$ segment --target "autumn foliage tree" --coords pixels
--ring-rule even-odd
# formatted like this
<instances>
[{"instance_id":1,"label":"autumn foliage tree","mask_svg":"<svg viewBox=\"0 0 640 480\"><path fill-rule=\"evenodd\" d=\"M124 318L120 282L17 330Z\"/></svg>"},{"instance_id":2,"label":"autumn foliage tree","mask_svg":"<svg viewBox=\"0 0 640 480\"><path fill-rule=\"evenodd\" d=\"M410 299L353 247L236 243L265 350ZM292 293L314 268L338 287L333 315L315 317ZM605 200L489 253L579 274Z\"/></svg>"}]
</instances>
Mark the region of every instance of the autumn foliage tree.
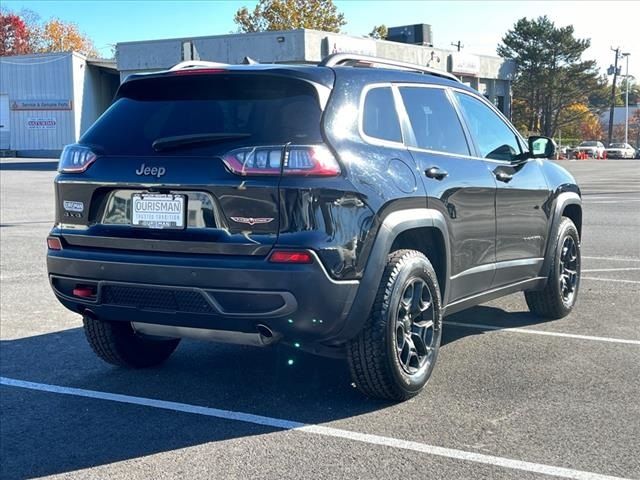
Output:
<instances>
[{"instance_id":1,"label":"autumn foliage tree","mask_svg":"<svg viewBox=\"0 0 640 480\"><path fill-rule=\"evenodd\" d=\"M247 33L265 31L300 29L302 28L313 29L337 33L346 23L343 14L338 12L332 0L259 0L252 12L245 6L238 9L234 17L234 22L238 25L239 31Z\"/></svg>"},{"instance_id":2,"label":"autumn foliage tree","mask_svg":"<svg viewBox=\"0 0 640 480\"><path fill-rule=\"evenodd\" d=\"M42 22L38 14L30 10L25 10L15 13L3 9L0 13L0 55L12 55L37 53L76 51L89 56L98 56L97 50L89 37L82 33L76 24L55 18Z\"/></svg>"},{"instance_id":3,"label":"autumn foliage tree","mask_svg":"<svg viewBox=\"0 0 640 480\"><path fill-rule=\"evenodd\" d=\"M45 52L52 52L75 51L82 53L88 56L97 56L97 52L93 43L88 37L81 32L76 24L64 22L54 17L43 25L42 32L41 45L38 51Z\"/></svg>"},{"instance_id":4,"label":"autumn foliage tree","mask_svg":"<svg viewBox=\"0 0 640 480\"><path fill-rule=\"evenodd\" d=\"M0 12L0 55L17 55L30 53L29 32L25 23L18 15L8 12Z\"/></svg>"}]
</instances>

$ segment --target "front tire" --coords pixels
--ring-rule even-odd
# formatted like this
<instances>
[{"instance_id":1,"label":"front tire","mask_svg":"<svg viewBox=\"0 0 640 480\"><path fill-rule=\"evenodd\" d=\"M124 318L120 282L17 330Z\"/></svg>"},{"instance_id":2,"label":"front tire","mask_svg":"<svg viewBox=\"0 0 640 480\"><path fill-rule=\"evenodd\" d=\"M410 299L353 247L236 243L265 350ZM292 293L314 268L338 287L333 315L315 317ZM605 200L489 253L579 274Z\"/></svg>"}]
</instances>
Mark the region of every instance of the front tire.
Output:
<instances>
[{"instance_id":1,"label":"front tire","mask_svg":"<svg viewBox=\"0 0 640 480\"><path fill-rule=\"evenodd\" d=\"M398 250L389 255L371 313L359 335L348 343L347 353L351 374L357 388L367 396L390 400L401 401L415 396L424 388L435 366L440 345L442 328L442 312L440 294L436 274L430 262L422 253L412 250Z\"/></svg>"},{"instance_id":2,"label":"front tire","mask_svg":"<svg viewBox=\"0 0 640 480\"><path fill-rule=\"evenodd\" d=\"M142 368L155 366L164 362L178 346L180 339L154 339L137 335L130 322L108 322L84 316L83 320L85 334L89 344L98 357L110 364L133 368Z\"/></svg>"},{"instance_id":3,"label":"front tire","mask_svg":"<svg viewBox=\"0 0 640 480\"><path fill-rule=\"evenodd\" d=\"M579 234L576 227L570 218L563 217L560 223L556 237L553 252L553 259L547 283L544 289L540 291L525 291L525 298L530 311L540 317L552 319L560 319L570 314L576 302L580 283L581 258Z\"/></svg>"}]
</instances>

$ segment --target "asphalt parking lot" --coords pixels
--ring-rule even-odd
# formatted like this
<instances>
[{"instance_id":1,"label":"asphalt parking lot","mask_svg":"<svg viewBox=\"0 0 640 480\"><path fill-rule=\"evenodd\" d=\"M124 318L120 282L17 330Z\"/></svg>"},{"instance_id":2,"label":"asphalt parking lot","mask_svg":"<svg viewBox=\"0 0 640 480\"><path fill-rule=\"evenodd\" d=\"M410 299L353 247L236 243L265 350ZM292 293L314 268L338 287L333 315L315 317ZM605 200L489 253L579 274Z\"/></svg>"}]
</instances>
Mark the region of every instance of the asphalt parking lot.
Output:
<instances>
[{"instance_id":1,"label":"asphalt parking lot","mask_svg":"<svg viewBox=\"0 0 640 480\"><path fill-rule=\"evenodd\" d=\"M593 161L563 162L575 175L584 192L583 277L577 309L566 319L545 322L529 315L521 293L448 317L439 362L426 392L400 405L364 399L352 386L345 362L313 357L283 348L259 349L184 341L164 367L132 372L106 365L95 357L84 338L79 317L59 306L48 286L45 265L45 237L52 223L54 162L7 158L0 163L0 244L1 258L0 297L0 479L66 476L73 478L351 478L520 479L561 477L581 479L640 478L640 161Z\"/></svg>"}]
</instances>

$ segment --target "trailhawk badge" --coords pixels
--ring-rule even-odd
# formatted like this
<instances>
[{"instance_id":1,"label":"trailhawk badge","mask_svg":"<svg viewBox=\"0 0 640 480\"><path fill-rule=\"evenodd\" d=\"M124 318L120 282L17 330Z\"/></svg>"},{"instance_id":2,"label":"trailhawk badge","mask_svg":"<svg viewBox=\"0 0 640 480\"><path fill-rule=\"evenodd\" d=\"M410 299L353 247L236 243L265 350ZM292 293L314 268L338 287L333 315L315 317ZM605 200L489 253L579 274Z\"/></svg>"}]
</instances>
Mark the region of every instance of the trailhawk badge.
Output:
<instances>
[{"instance_id":1,"label":"trailhawk badge","mask_svg":"<svg viewBox=\"0 0 640 480\"><path fill-rule=\"evenodd\" d=\"M242 217L229 217L235 222L240 223L247 224L252 226L258 224L266 224L271 222L275 219L268 217L264 218Z\"/></svg>"}]
</instances>

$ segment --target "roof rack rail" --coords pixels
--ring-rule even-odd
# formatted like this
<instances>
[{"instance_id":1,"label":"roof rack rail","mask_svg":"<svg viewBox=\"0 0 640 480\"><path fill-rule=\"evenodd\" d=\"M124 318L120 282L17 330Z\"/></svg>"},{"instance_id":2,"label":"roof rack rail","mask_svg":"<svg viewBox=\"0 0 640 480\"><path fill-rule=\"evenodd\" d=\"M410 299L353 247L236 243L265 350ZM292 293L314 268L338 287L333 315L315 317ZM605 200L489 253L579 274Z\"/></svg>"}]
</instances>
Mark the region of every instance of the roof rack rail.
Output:
<instances>
[{"instance_id":1,"label":"roof rack rail","mask_svg":"<svg viewBox=\"0 0 640 480\"><path fill-rule=\"evenodd\" d=\"M198 68L215 68L229 65L225 63L212 62L208 61L188 60L189 61L184 61L177 64L170 68L169 71L174 71L187 69Z\"/></svg>"},{"instance_id":2,"label":"roof rack rail","mask_svg":"<svg viewBox=\"0 0 640 480\"><path fill-rule=\"evenodd\" d=\"M319 66L331 67L335 66L351 64L366 63L392 67L399 69L418 72L438 76L461 83L459 79L451 73L432 68L406 62L383 58L359 54L343 53L337 53L325 57L319 64Z\"/></svg>"}]
</instances>

